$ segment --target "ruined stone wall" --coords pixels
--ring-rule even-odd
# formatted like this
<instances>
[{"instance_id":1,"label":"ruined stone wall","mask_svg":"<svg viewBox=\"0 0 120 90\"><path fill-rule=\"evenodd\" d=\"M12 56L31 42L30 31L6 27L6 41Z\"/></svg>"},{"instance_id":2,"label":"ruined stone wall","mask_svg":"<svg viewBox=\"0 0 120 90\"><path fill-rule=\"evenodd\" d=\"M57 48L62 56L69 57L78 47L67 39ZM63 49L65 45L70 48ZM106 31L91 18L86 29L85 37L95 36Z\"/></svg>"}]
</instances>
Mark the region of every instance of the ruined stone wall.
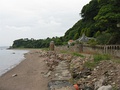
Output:
<instances>
[{"instance_id":1,"label":"ruined stone wall","mask_svg":"<svg viewBox=\"0 0 120 90\"><path fill-rule=\"evenodd\" d=\"M84 51L82 52L89 52L98 53L102 53L109 54L115 56L120 57L120 45L99 45L92 47L88 45L84 45L83 49Z\"/></svg>"},{"instance_id":2,"label":"ruined stone wall","mask_svg":"<svg viewBox=\"0 0 120 90\"><path fill-rule=\"evenodd\" d=\"M120 45L99 45L92 47L89 45L85 45L81 46L79 45L75 45L73 46L69 46L69 49L68 46L63 46L55 47L55 50L58 51L65 51L78 52L92 53L102 53L109 54L115 56L120 57ZM82 48L83 46L83 50Z\"/></svg>"},{"instance_id":3,"label":"ruined stone wall","mask_svg":"<svg viewBox=\"0 0 120 90\"><path fill-rule=\"evenodd\" d=\"M79 45L69 46L69 48L66 44L66 46L59 46L55 47L55 51L65 51L78 52L83 52L83 48L82 50L81 45Z\"/></svg>"}]
</instances>

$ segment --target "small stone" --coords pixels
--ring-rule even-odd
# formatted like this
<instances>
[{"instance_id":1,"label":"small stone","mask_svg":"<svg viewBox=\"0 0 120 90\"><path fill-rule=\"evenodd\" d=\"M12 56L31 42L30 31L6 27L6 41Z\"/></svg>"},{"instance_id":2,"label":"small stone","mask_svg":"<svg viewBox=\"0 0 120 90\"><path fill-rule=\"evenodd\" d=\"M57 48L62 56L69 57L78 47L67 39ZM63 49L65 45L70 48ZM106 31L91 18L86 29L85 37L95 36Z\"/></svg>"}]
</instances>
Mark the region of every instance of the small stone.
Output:
<instances>
[{"instance_id":1,"label":"small stone","mask_svg":"<svg viewBox=\"0 0 120 90\"><path fill-rule=\"evenodd\" d=\"M115 85L115 82L113 82L112 85Z\"/></svg>"},{"instance_id":2,"label":"small stone","mask_svg":"<svg viewBox=\"0 0 120 90\"><path fill-rule=\"evenodd\" d=\"M15 52L11 53L14 54L15 54Z\"/></svg>"},{"instance_id":3,"label":"small stone","mask_svg":"<svg viewBox=\"0 0 120 90\"><path fill-rule=\"evenodd\" d=\"M19 76L17 74L13 74L12 77L14 77Z\"/></svg>"},{"instance_id":4,"label":"small stone","mask_svg":"<svg viewBox=\"0 0 120 90\"><path fill-rule=\"evenodd\" d=\"M97 80L95 77L92 81L93 81L93 82Z\"/></svg>"},{"instance_id":5,"label":"small stone","mask_svg":"<svg viewBox=\"0 0 120 90\"><path fill-rule=\"evenodd\" d=\"M58 73L56 73L55 76L58 76Z\"/></svg>"},{"instance_id":6,"label":"small stone","mask_svg":"<svg viewBox=\"0 0 120 90\"><path fill-rule=\"evenodd\" d=\"M51 75L51 71L50 71L45 75L43 76L45 77L49 77Z\"/></svg>"},{"instance_id":7,"label":"small stone","mask_svg":"<svg viewBox=\"0 0 120 90\"><path fill-rule=\"evenodd\" d=\"M88 78L92 77L90 76L90 75L86 77Z\"/></svg>"},{"instance_id":8,"label":"small stone","mask_svg":"<svg viewBox=\"0 0 120 90\"><path fill-rule=\"evenodd\" d=\"M94 68L94 72L95 71L98 69Z\"/></svg>"},{"instance_id":9,"label":"small stone","mask_svg":"<svg viewBox=\"0 0 120 90\"><path fill-rule=\"evenodd\" d=\"M98 69L99 69L99 66L95 67Z\"/></svg>"}]
</instances>

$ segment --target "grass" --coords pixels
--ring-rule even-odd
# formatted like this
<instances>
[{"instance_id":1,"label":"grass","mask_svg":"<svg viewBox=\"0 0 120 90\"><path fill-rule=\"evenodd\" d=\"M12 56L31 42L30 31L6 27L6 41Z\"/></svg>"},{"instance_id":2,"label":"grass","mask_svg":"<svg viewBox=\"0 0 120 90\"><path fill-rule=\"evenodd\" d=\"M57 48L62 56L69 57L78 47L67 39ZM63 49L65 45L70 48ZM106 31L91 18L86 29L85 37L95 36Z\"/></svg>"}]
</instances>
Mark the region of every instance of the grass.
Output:
<instances>
[{"instance_id":1,"label":"grass","mask_svg":"<svg viewBox=\"0 0 120 90\"><path fill-rule=\"evenodd\" d=\"M96 68L97 64L99 64L100 61L106 60L110 60L111 58L111 56L107 54L94 54L93 57L94 60L93 61L89 61L85 62L84 66L85 64L85 67L92 69L94 69L95 66Z\"/></svg>"},{"instance_id":2,"label":"grass","mask_svg":"<svg viewBox=\"0 0 120 90\"><path fill-rule=\"evenodd\" d=\"M41 48L42 50L49 51L49 48Z\"/></svg>"},{"instance_id":3,"label":"grass","mask_svg":"<svg viewBox=\"0 0 120 90\"><path fill-rule=\"evenodd\" d=\"M65 53L63 54L67 53L66 54L70 52L63 50L61 50L60 53Z\"/></svg>"},{"instance_id":4,"label":"grass","mask_svg":"<svg viewBox=\"0 0 120 90\"><path fill-rule=\"evenodd\" d=\"M73 52L72 55L80 57L84 57L85 56L79 53Z\"/></svg>"},{"instance_id":5,"label":"grass","mask_svg":"<svg viewBox=\"0 0 120 90\"><path fill-rule=\"evenodd\" d=\"M120 64L120 58L113 58L112 61L116 63Z\"/></svg>"},{"instance_id":6,"label":"grass","mask_svg":"<svg viewBox=\"0 0 120 90\"><path fill-rule=\"evenodd\" d=\"M93 68L96 67L97 63L96 62L92 62L89 61L85 62L84 66L91 69L95 69Z\"/></svg>"},{"instance_id":7,"label":"grass","mask_svg":"<svg viewBox=\"0 0 120 90\"><path fill-rule=\"evenodd\" d=\"M79 53L66 51L67 50L61 50L60 53L68 54L72 54L74 56L83 57L85 56Z\"/></svg>"},{"instance_id":8,"label":"grass","mask_svg":"<svg viewBox=\"0 0 120 90\"><path fill-rule=\"evenodd\" d=\"M113 86L112 90L118 90L118 87L117 86Z\"/></svg>"},{"instance_id":9,"label":"grass","mask_svg":"<svg viewBox=\"0 0 120 90\"><path fill-rule=\"evenodd\" d=\"M104 60L110 60L111 58L112 57L108 54L95 54L94 56L93 54L94 62L98 62Z\"/></svg>"}]
</instances>

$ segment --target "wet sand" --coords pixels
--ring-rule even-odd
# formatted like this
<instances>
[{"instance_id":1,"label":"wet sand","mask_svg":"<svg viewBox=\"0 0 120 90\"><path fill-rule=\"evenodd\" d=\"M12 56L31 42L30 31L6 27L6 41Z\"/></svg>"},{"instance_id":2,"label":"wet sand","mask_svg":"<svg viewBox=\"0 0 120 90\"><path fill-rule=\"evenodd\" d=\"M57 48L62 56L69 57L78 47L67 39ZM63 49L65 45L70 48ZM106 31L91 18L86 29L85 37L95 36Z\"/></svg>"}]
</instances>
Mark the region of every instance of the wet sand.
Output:
<instances>
[{"instance_id":1,"label":"wet sand","mask_svg":"<svg viewBox=\"0 0 120 90\"><path fill-rule=\"evenodd\" d=\"M44 61L44 57L40 57L40 53L39 52L38 54L39 50L30 50L30 52L26 54L25 53L25 57L26 59L21 62L21 63L11 70L6 73L0 77L0 90L47 90L47 85L50 80L50 76L49 78L44 77L43 73L47 72L48 70L48 68ZM12 74L13 75L16 74L13 78Z\"/></svg>"}]
</instances>

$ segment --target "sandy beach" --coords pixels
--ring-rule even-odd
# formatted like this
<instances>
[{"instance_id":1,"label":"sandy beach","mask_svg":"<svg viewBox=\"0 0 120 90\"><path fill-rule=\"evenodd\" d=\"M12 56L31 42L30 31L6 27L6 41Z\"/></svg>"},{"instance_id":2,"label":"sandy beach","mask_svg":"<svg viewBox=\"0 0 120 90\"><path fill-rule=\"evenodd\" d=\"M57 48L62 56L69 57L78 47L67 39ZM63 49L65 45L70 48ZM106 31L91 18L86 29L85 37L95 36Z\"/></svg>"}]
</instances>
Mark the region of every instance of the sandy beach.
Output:
<instances>
[{"instance_id":1,"label":"sandy beach","mask_svg":"<svg viewBox=\"0 0 120 90\"><path fill-rule=\"evenodd\" d=\"M21 62L21 63L11 70L6 73L0 77L0 90L47 90L47 85L50 79L51 78L45 78L43 74L44 73L48 71L48 68L44 61L44 58L39 56L41 55L37 52L40 50L30 50L30 52L26 54L25 53L25 57L26 59ZM12 76L15 75L14 77Z\"/></svg>"}]
</instances>

